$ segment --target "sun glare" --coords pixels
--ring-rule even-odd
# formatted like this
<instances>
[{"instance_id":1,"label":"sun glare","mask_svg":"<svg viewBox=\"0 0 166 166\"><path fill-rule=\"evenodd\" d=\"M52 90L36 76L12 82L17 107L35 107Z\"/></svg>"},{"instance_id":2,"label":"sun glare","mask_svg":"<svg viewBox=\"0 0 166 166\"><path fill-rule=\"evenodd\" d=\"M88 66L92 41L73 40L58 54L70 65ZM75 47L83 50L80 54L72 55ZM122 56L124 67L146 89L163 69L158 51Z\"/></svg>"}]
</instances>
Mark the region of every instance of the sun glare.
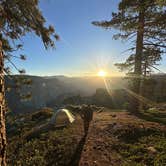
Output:
<instances>
[{"instance_id":1,"label":"sun glare","mask_svg":"<svg viewBox=\"0 0 166 166\"><path fill-rule=\"evenodd\" d=\"M100 70L98 73L98 76L101 77L105 77L107 74L104 70Z\"/></svg>"}]
</instances>

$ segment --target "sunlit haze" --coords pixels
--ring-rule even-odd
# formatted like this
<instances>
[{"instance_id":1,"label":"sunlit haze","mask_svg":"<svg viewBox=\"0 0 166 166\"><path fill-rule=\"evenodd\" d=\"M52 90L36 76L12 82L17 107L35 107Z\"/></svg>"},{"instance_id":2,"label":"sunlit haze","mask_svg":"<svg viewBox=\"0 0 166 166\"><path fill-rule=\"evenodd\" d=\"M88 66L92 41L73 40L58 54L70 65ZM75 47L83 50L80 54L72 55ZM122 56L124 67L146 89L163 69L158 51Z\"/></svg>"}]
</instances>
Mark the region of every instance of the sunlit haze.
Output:
<instances>
[{"instance_id":1,"label":"sunlit haze","mask_svg":"<svg viewBox=\"0 0 166 166\"><path fill-rule=\"evenodd\" d=\"M98 73L99 78L100 77L104 77L107 76L107 72L103 70L100 70Z\"/></svg>"}]
</instances>

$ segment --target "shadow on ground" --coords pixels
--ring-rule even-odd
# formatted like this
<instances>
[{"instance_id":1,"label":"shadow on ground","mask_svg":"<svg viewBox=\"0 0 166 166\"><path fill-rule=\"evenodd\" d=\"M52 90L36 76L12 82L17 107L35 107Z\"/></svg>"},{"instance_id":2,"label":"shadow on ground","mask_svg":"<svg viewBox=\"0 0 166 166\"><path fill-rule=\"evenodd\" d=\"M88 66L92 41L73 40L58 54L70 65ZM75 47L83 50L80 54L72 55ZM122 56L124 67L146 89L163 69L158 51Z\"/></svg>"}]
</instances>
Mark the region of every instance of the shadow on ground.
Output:
<instances>
[{"instance_id":1,"label":"shadow on ground","mask_svg":"<svg viewBox=\"0 0 166 166\"><path fill-rule=\"evenodd\" d=\"M86 141L86 137L88 136L85 136L87 135L83 136L79 142L79 144L78 144L74 154L73 155L71 159L71 162L68 164L74 166L79 166L79 162L81 158L82 152Z\"/></svg>"}]
</instances>

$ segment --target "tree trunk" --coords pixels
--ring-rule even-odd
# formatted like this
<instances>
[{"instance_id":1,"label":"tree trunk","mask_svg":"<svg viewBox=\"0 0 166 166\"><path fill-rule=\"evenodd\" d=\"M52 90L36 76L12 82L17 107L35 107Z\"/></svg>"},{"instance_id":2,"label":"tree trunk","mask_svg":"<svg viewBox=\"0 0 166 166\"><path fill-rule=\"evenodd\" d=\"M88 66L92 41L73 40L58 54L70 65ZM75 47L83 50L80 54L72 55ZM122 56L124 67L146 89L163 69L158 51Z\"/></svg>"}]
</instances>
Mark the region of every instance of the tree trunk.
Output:
<instances>
[{"instance_id":1,"label":"tree trunk","mask_svg":"<svg viewBox=\"0 0 166 166\"><path fill-rule=\"evenodd\" d=\"M142 67L142 62L143 46L144 30L144 20L145 22L144 17L144 9L142 9L139 14L138 29L137 33L136 46L135 64L134 71L133 85L133 89L132 89L137 95L141 95L140 93L141 83ZM139 113L140 100L135 98L134 98L132 102L131 107L132 111L136 113Z\"/></svg>"},{"instance_id":2,"label":"tree trunk","mask_svg":"<svg viewBox=\"0 0 166 166\"><path fill-rule=\"evenodd\" d=\"M4 78L4 70L3 72L4 66L4 59L2 47L2 43L0 40L0 166L6 166L6 136L5 119L5 111L6 113L5 104L5 95Z\"/></svg>"}]
</instances>

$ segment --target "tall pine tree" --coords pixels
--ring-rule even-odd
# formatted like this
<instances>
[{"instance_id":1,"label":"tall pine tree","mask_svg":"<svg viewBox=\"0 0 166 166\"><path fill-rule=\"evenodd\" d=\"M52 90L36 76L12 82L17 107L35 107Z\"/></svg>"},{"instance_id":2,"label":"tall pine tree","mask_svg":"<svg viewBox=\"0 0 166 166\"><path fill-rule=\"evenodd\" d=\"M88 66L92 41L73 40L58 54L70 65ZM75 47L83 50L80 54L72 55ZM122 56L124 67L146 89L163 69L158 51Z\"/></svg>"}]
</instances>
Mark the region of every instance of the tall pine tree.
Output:
<instances>
[{"instance_id":1,"label":"tall pine tree","mask_svg":"<svg viewBox=\"0 0 166 166\"><path fill-rule=\"evenodd\" d=\"M166 2L158 0L134 0L136 1L130 0L123 0L119 3L118 12L116 13L112 13L112 19L109 21L96 21L92 24L106 29L115 28L121 32L113 36L116 40L120 38L124 40L133 40L134 45L128 50L132 50L134 55L133 74L133 84L132 89L136 94L140 95L141 81L141 77L143 73L142 63L144 59L145 54L144 54L144 48L149 46L154 48L155 50L160 49L166 49L166 19L164 19L166 15L166 11L164 10ZM131 110L138 114L139 108L139 100L133 98L131 102Z\"/></svg>"},{"instance_id":2,"label":"tall pine tree","mask_svg":"<svg viewBox=\"0 0 166 166\"><path fill-rule=\"evenodd\" d=\"M1 166L5 166L6 164L6 142L5 119L5 111L6 113L5 104L5 94L4 75L5 73L4 60L10 52L10 56L13 51L18 49L22 47L21 44L17 44L20 38L30 32L34 33L35 34L41 38L43 43L44 43L45 48L54 47L54 39L58 39L58 35L55 32L53 26L50 26L46 27L45 23L47 22L46 21L38 7L39 1L37 0L1 0L0 3L0 164ZM22 73L22 71L19 72Z\"/></svg>"}]
</instances>

